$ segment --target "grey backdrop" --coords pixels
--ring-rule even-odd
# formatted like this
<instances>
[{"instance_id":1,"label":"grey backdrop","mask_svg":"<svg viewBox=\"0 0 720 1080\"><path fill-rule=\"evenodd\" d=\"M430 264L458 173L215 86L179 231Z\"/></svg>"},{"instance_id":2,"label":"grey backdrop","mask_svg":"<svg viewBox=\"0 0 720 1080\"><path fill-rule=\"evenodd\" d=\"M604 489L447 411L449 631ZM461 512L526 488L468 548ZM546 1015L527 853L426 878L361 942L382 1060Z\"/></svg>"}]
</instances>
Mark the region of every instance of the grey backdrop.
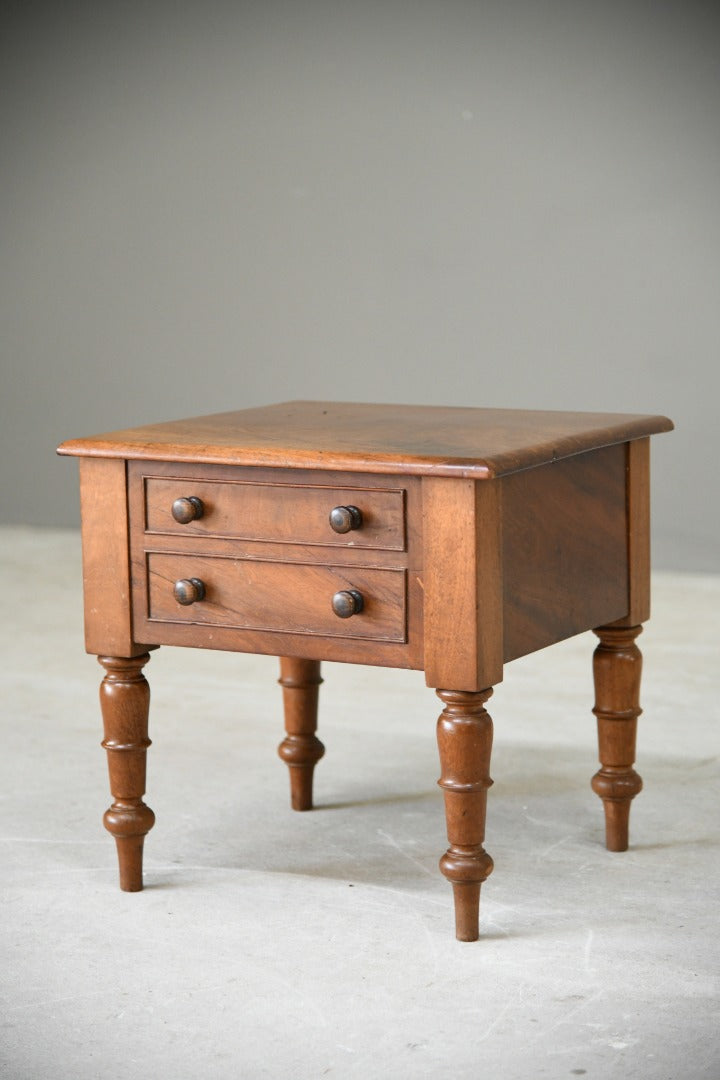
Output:
<instances>
[{"instance_id":1,"label":"grey backdrop","mask_svg":"<svg viewBox=\"0 0 720 1080\"><path fill-rule=\"evenodd\" d=\"M33 4L30 0L4 16L0 63L1 148L2 521L68 525L77 523L76 469L53 454L60 439L140 423L300 397L666 413L679 429L654 441L654 553L657 566L720 570L717 484L720 315L720 81L717 4L646 2L306 2Z\"/></svg>"}]
</instances>

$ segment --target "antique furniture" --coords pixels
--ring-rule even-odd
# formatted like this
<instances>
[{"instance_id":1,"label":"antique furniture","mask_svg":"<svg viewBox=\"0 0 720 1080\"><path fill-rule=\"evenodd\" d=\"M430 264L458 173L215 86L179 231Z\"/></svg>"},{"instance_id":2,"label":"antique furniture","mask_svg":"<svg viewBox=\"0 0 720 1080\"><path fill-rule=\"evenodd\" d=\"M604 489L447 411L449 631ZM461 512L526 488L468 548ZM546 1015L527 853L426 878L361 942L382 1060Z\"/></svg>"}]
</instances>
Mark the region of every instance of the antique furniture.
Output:
<instances>
[{"instance_id":1,"label":"antique furniture","mask_svg":"<svg viewBox=\"0 0 720 1080\"><path fill-rule=\"evenodd\" d=\"M58 452L80 458L86 645L106 670L100 693L112 796L104 821L117 842L122 890L141 890L143 840L155 820L144 796L149 690L142 671L154 646L177 645L280 655L286 733L278 752L289 767L293 809L311 809L313 769L325 749L315 734L321 660L421 669L442 701L438 740L449 846L439 865L453 886L458 939L477 939L480 886L494 865L483 847L493 722L484 707L507 662L591 628L599 637L594 663L600 765L591 785L604 803L608 849L627 849L629 806L642 784L633 768L641 663L635 640L649 614L649 435L673 428L669 419L653 416L310 402L294 402L138 428L63 443Z\"/></svg>"}]
</instances>

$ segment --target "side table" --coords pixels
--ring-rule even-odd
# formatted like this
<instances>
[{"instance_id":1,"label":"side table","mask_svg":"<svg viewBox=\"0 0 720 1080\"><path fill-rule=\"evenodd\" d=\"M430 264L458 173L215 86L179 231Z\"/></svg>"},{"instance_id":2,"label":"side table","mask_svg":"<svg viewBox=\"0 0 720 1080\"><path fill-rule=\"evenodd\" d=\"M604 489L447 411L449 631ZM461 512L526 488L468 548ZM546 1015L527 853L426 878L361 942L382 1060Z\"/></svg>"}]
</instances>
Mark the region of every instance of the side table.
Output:
<instances>
[{"instance_id":1,"label":"side table","mask_svg":"<svg viewBox=\"0 0 720 1080\"><path fill-rule=\"evenodd\" d=\"M485 705L508 662L591 628L599 638L593 661L600 767L591 784L604 803L607 847L615 852L627 849L630 802L643 785L633 767L642 660L635 640L649 614L649 435L673 429L669 419L654 416L311 402L293 402L137 428L63 443L57 452L80 458L86 649L105 667L100 696L113 802L103 821L117 843L122 890L141 890L143 841L155 818L144 801L150 691L142 670L153 647L175 645L279 655L286 735L278 750L289 769L293 809L311 809L313 769L325 750L316 734L320 663L327 660L423 670L444 705L437 731L449 845L439 867L453 885L458 940L477 939L480 887L494 866L483 846L493 725Z\"/></svg>"}]
</instances>

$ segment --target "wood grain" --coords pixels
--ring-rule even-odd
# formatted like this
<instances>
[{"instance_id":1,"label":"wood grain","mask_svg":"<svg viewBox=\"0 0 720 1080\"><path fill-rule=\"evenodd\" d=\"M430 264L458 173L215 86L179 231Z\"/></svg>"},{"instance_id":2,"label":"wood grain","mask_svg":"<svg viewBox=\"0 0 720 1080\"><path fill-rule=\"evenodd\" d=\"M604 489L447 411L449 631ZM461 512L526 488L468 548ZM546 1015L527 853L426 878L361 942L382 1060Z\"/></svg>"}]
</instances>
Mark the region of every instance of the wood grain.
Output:
<instances>
[{"instance_id":1,"label":"wood grain","mask_svg":"<svg viewBox=\"0 0 720 1080\"><path fill-rule=\"evenodd\" d=\"M209 465L130 461L128 465L128 499L133 558L136 562L143 549L223 555L241 558L258 557L280 561L325 562L329 559L347 564L393 568L420 568L422 560L422 525L420 479L415 477L391 479L363 474ZM266 526L264 539L257 528L245 530L259 534L254 538L216 534L215 529L202 531L170 521L167 528L148 529L147 487L159 477L182 484L202 485L204 481L242 491L255 487L275 492L279 534L287 536L287 528L282 524L284 496L296 486L300 492L310 492L311 503L304 504L301 497L292 497L295 519L316 517L294 540L271 538L274 529ZM318 491L341 493L350 501L364 506L372 520L381 505L386 506L390 515L390 525L376 522L374 527L382 547L368 547L356 543L357 530L346 536L333 533L326 516L327 502L317 508L315 497ZM328 544L316 542L326 531L334 538Z\"/></svg>"},{"instance_id":2,"label":"wood grain","mask_svg":"<svg viewBox=\"0 0 720 1080\"><path fill-rule=\"evenodd\" d=\"M642 655L634 640L643 631L641 626L621 627L599 627L595 632L601 641L593 654L593 670L596 694L596 701L593 711L597 717L599 754L601 767L592 780L592 788L603 801L606 824L606 847L612 851L626 851L629 843L629 816L632 799L642 790L642 780L633 767L635 759L637 722L642 711L639 702L642 667Z\"/></svg>"},{"instance_id":3,"label":"wood grain","mask_svg":"<svg viewBox=\"0 0 720 1080\"><path fill-rule=\"evenodd\" d=\"M504 658L506 662L625 615L628 610L628 561L626 523L626 447L619 445L582 454L560 462L503 478Z\"/></svg>"},{"instance_id":4,"label":"wood grain","mask_svg":"<svg viewBox=\"0 0 720 1080\"><path fill-rule=\"evenodd\" d=\"M130 599L131 587L128 516L125 462L111 459L81 459L79 463L81 500L85 642L88 653L130 657L146 653L148 645L139 644L134 640Z\"/></svg>"},{"instance_id":5,"label":"wood grain","mask_svg":"<svg viewBox=\"0 0 720 1080\"><path fill-rule=\"evenodd\" d=\"M466 476L483 480L606 446L673 429L667 417L616 414L367 404L300 401L163 423L67 441L58 450L60 454L138 459L374 472L380 474Z\"/></svg>"},{"instance_id":6,"label":"wood grain","mask_svg":"<svg viewBox=\"0 0 720 1080\"><path fill-rule=\"evenodd\" d=\"M618 625L635 626L647 621L650 615L650 440L646 438L629 443L626 448L626 465L627 471L626 504L628 578L628 613L626 617L618 621Z\"/></svg>"},{"instance_id":7,"label":"wood grain","mask_svg":"<svg viewBox=\"0 0 720 1080\"><path fill-rule=\"evenodd\" d=\"M278 754L289 768L291 792L291 807L298 812L313 809L313 781L315 764L323 757L325 748L316 735L319 692L319 688L323 681L320 672L321 662L283 656L280 660L281 675L278 681L282 688L286 736L278 748Z\"/></svg>"},{"instance_id":8,"label":"wood grain","mask_svg":"<svg viewBox=\"0 0 720 1080\"><path fill-rule=\"evenodd\" d=\"M286 731L279 753L290 768L292 806L311 807L313 768L324 750L316 734L320 660L422 669L443 702L438 737L449 844L440 867L454 887L457 938L477 938L480 887L493 865L483 846L493 724L484 706L507 661L596 626L600 641L593 662L601 766L592 783L605 806L608 847L626 848L630 800L642 787L634 763L641 658L634 641L649 610L649 435L673 428L669 419L653 416L310 402L293 402L126 430L64 443L58 453L80 456L87 649L98 653L107 673L100 690L114 803L104 820L118 842L122 888L142 888L142 845L154 815L143 803L149 691L141 672L147 647L164 644L280 655ZM335 505L360 507L363 526L341 535L330 530L328 516ZM354 615L342 620L333 613L333 596L349 589L363 594ZM202 516L170 507L177 500L202 499Z\"/></svg>"},{"instance_id":9,"label":"wood grain","mask_svg":"<svg viewBox=\"0 0 720 1080\"><path fill-rule=\"evenodd\" d=\"M368 475L302 470L282 470L137 461L128 463L134 618L137 631L157 643L274 654L311 660L328 660L416 668L422 667L422 546L420 480L409 476L389 488L386 480ZM335 635L344 622L323 609L323 620L331 618L332 635L300 633L274 622L278 629L251 629L231 627L213 619L208 625L149 620L147 561L155 552L196 557L223 556L232 561L297 565L309 582L312 567L325 568L332 563L346 578L340 587L346 588L356 571L401 571L407 588L403 630L393 641L350 636L355 618L348 620L344 638ZM283 514L280 497L296 481L301 491L320 488L343 493L359 504L366 498L373 504L387 492L393 497L390 506L394 515L399 504L405 511L403 551L302 543L274 542L188 534L173 535L146 532L146 478L158 476L254 486L270 487L278 493L279 515ZM277 597L272 597L273 610L277 616Z\"/></svg>"},{"instance_id":10,"label":"wood grain","mask_svg":"<svg viewBox=\"0 0 720 1080\"><path fill-rule=\"evenodd\" d=\"M431 477L423 479L424 599L425 676L428 686L468 690L478 690L502 681L502 587L500 487L498 483L480 483L470 480Z\"/></svg>"},{"instance_id":11,"label":"wood grain","mask_svg":"<svg viewBox=\"0 0 720 1080\"><path fill-rule=\"evenodd\" d=\"M149 600L148 618L153 621L276 631L355 639L402 642L406 641L406 575L404 571L323 565L307 565L152 552L146 557ZM337 591L358 590L365 600L361 614L343 620L332 611L332 598ZM205 599L187 606L179 605L172 594L175 581L198 577L205 585Z\"/></svg>"},{"instance_id":12,"label":"wood grain","mask_svg":"<svg viewBox=\"0 0 720 1080\"><path fill-rule=\"evenodd\" d=\"M235 539L297 544L314 544L335 548L394 550L405 551L404 501L402 489L391 490L310 486L293 482L292 474L282 471L284 482L260 483L238 477L233 481L216 481L209 477L201 479L186 477L168 478L148 476L145 480L146 530L150 534L175 536L224 537ZM362 513L362 526L345 534L335 533L329 523L329 514L337 505L354 504ZM204 507L203 517L185 524L176 523L171 513L174 499L190 495L200 498Z\"/></svg>"},{"instance_id":13,"label":"wood grain","mask_svg":"<svg viewBox=\"0 0 720 1080\"><path fill-rule=\"evenodd\" d=\"M115 838L119 864L120 886L123 891L140 891L143 887L142 867L144 839L155 820L153 812L143 801L146 783L146 757L150 741L148 737L148 718L150 689L141 669L150 658L147 653L131 659L106 656L98 658L106 673L100 686L100 698L104 727L103 746L107 753L111 792L114 801L103 817L104 826Z\"/></svg>"},{"instance_id":14,"label":"wood grain","mask_svg":"<svg viewBox=\"0 0 720 1080\"><path fill-rule=\"evenodd\" d=\"M483 706L493 690L487 689L478 693L436 690L445 705L437 724L437 737L441 766L439 785L443 790L449 848L440 861L440 870L453 885L457 939L463 941L475 941L479 935L479 905L481 884L493 870L493 861L484 848L487 790L493 784L489 774L493 734L493 721Z\"/></svg>"}]
</instances>

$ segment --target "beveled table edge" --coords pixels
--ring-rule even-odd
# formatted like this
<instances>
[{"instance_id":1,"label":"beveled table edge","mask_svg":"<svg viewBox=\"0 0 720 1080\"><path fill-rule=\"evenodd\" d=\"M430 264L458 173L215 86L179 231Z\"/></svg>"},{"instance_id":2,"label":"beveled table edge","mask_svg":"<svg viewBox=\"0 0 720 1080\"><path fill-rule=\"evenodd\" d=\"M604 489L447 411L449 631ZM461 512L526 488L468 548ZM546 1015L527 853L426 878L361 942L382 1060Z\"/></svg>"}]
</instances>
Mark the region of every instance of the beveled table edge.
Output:
<instances>
[{"instance_id":1,"label":"beveled table edge","mask_svg":"<svg viewBox=\"0 0 720 1080\"><path fill-rule=\"evenodd\" d=\"M344 403L294 402L163 423L64 441L57 449L59 455L259 467L377 473L391 475L424 475L482 479L491 479L603 447L631 441L674 429L672 421L663 416L613 413L587 413L534 410L475 409L440 406L421 407L377 406L347 403L353 410L411 410L417 417L417 428L421 433L425 407L437 415L472 418L476 413L479 426L478 442L482 441L481 419L528 418L528 425L547 419L550 430L553 417L576 418L578 428L570 433L546 431L539 440L529 431L527 444L515 435L513 446L477 455L419 451L414 447L399 445L388 422L389 445L385 447L343 445L343 434L322 436L333 445L317 446L298 445L302 440L263 439L261 432L248 430L241 419L255 412L259 419L283 407L310 408L322 405L342 410ZM368 432L368 444L378 441L376 429ZM213 429L221 429L223 438L212 440ZM237 436L233 427L237 416Z\"/></svg>"}]
</instances>

